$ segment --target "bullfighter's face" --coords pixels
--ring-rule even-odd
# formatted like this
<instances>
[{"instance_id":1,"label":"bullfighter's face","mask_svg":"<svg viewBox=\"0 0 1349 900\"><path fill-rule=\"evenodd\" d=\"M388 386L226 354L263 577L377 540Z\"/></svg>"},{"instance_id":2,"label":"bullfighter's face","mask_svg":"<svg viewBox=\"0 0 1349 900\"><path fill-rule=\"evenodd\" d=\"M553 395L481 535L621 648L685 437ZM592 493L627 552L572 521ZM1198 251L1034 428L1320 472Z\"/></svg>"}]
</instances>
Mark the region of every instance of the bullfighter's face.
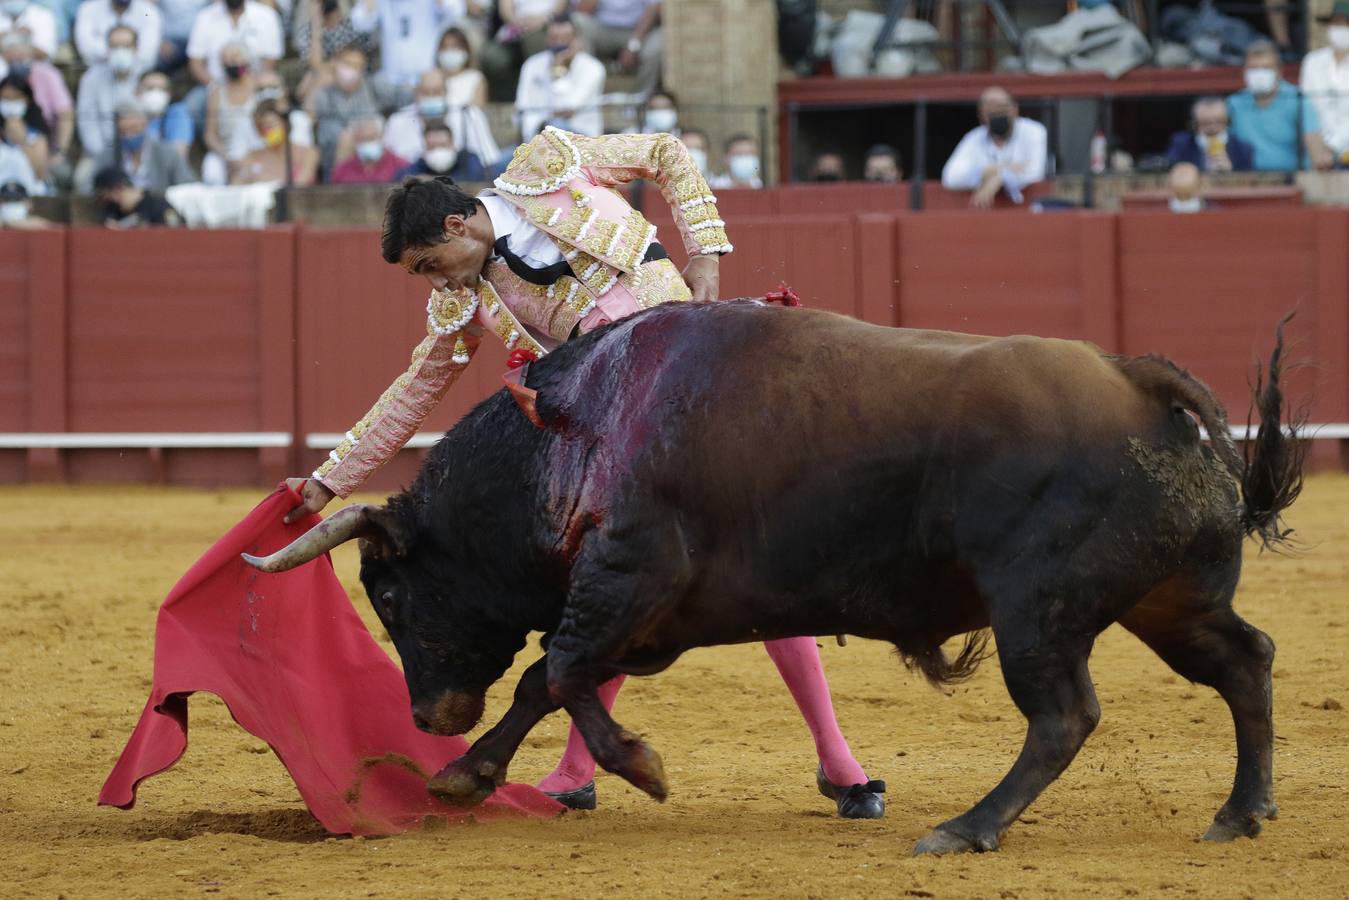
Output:
<instances>
[{"instance_id":1,"label":"bullfighter's face","mask_svg":"<svg viewBox=\"0 0 1349 900\"><path fill-rule=\"evenodd\" d=\"M424 277L433 289L455 291L475 288L481 273L489 260L494 232L486 213L480 209L470 216L449 215L444 220L443 241L426 245L408 245L399 260L401 266L411 274Z\"/></svg>"},{"instance_id":2,"label":"bullfighter's face","mask_svg":"<svg viewBox=\"0 0 1349 900\"><path fill-rule=\"evenodd\" d=\"M468 617L456 613L455 586L419 563L415 552L399 556L379 541L362 540L360 577L376 613L391 638L401 659L409 692L413 717L417 727L432 734L457 735L472 730L483 714L486 690L507 671L518 647L500 647L501 642L460 620Z\"/></svg>"}]
</instances>

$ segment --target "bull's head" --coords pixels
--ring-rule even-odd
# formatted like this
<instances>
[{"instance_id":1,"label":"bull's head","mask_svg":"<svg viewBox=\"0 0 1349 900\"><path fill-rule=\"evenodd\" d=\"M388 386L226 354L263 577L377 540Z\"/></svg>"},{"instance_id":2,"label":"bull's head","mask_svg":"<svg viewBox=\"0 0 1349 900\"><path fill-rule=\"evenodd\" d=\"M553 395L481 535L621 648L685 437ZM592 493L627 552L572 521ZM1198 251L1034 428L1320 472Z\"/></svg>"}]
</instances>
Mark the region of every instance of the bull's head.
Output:
<instances>
[{"instance_id":1,"label":"bull's head","mask_svg":"<svg viewBox=\"0 0 1349 900\"><path fill-rule=\"evenodd\" d=\"M393 507L351 506L334 514L276 553L262 558L244 554L246 562L265 572L281 572L301 565L352 539L359 539L361 558L360 577L373 606L401 658L411 701L413 718L419 728L437 735L461 734L473 728L482 716L486 690L506 672L522 643L485 626L473 612L475 606L464 593L474 588L469 581L454 578L436 549L415 540L417 528Z\"/></svg>"}]
</instances>

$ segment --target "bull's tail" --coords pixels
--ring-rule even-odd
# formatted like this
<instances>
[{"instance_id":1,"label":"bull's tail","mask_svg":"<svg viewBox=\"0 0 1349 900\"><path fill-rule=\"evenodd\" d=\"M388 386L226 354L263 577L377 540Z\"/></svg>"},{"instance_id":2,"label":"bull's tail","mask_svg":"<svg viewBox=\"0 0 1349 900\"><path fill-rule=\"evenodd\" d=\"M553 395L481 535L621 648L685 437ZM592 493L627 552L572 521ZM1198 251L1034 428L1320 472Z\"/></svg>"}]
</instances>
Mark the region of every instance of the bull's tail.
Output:
<instances>
[{"instance_id":1,"label":"bull's tail","mask_svg":"<svg viewBox=\"0 0 1349 900\"><path fill-rule=\"evenodd\" d=\"M1199 418L1209 436L1215 455L1242 489L1241 524L1247 535L1257 536L1263 546L1271 548L1285 543L1291 531L1283 527L1281 516L1300 494L1305 446L1299 439L1301 419L1283 423L1283 397L1281 385L1284 326L1294 313L1289 313L1277 325L1275 346L1266 370L1257 364L1252 413L1248 417L1248 437L1244 453L1239 452L1231 435L1226 410L1202 382L1160 356L1115 359L1121 369L1140 389L1170 403L1179 404ZM1248 438L1255 411L1259 410L1259 428L1253 441Z\"/></svg>"},{"instance_id":2,"label":"bull's tail","mask_svg":"<svg viewBox=\"0 0 1349 900\"><path fill-rule=\"evenodd\" d=\"M909 671L918 670L935 687L964 682L973 675L981 662L991 655L988 645L990 634L987 628L966 633L962 646L954 658L948 657L938 643L918 642L896 646L898 651Z\"/></svg>"}]
</instances>

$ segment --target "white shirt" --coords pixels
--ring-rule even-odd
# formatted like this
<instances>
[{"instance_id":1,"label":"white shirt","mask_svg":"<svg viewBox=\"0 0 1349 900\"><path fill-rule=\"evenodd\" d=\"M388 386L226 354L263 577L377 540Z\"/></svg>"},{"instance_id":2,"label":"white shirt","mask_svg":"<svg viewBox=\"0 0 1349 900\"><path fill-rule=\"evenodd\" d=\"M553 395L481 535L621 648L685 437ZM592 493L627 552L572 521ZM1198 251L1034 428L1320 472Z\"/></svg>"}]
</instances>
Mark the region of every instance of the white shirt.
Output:
<instances>
[{"instance_id":1,"label":"white shirt","mask_svg":"<svg viewBox=\"0 0 1349 900\"><path fill-rule=\"evenodd\" d=\"M1022 187L1044 180L1047 157L1047 129L1039 122L1019 116L1015 120L1008 141L1000 147L995 143L983 125L972 130L963 137L943 168L942 185L949 190L975 190L981 182L984 169L991 165L998 165L1002 172L1004 187L1010 197L1020 203Z\"/></svg>"},{"instance_id":2,"label":"white shirt","mask_svg":"<svg viewBox=\"0 0 1349 900\"><path fill-rule=\"evenodd\" d=\"M114 135L114 114L117 103L135 98L137 79L133 73L119 78L106 63L97 63L90 66L81 77L76 96L76 125L84 156L91 159L100 155L110 144Z\"/></svg>"},{"instance_id":3,"label":"white shirt","mask_svg":"<svg viewBox=\"0 0 1349 900\"><path fill-rule=\"evenodd\" d=\"M114 26L125 25L137 33L137 53L141 71L147 71L155 67L162 39L162 20L160 10L149 0L133 0L124 12L119 14L113 7L112 0L86 0L78 9L74 27L74 42L80 56L86 64L104 61L107 56L107 34Z\"/></svg>"},{"instance_id":4,"label":"white shirt","mask_svg":"<svg viewBox=\"0 0 1349 900\"><path fill-rule=\"evenodd\" d=\"M530 266L541 268L561 262L564 256L548 235L526 220L513 205L497 196L494 191L488 190L479 194L477 198L483 205L493 226L495 240L506 236L508 248Z\"/></svg>"},{"instance_id":5,"label":"white shirt","mask_svg":"<svg viewBox=\"0 0 1349 900\"><path fill-rule=\"evenodd\" d=\"M252 118L250 115L241 126L234 129L227 143L226 158L230 160L238 160L256 150L263 148L265 144L253 124ZM309 114L302 109L292 109L288 114L290 142L294 146L314 146L313 124Z\"/></svg>"},{"instance_id":6,"label":"white shirt","mask_svg":"<svg viewBox=\"0 0 1349 900\"><path fill-rule=\"evenodd\" d=\"M553 54L547 50L527 58L521 69L516 101L516 111L519 119L523 140L527 141L536 135L544 125L559 117L558 112L571 110L572 114L566 120L568 130L590 136L603 134L603 118L600 103L606 74L604 65L589 53L579 52L574 55L565 74L557 79L552 78Z\"/></svg>"},{"instance_id":7,"label":"white shirt","mask_svg":"<svg viewBox=\"0 0 1349 900\"><path fill-rule=\"evenodd\" d=\"M217 83L225 81L225 75L219 52L228 44L238 42L248 47L255 59L280 59L284 51L282 21L274 9L252 0L246 2L237 22L226 9L223 0L218 1L198 12L187 46L187 56L192 59L206 60L211 79Z\"/></svg>"},{"instance_id":8,"label":"white shirt","mask_svg":"<svg viewBox=\"0 0 1349 900\"><path fill-rule=\"evenodd\" d=\"M409 162L414 161L420 157L424 149L424 135L421 117L416 102L391 114L386 123L384 135L384 146L392 153Z\"/></svg>"},{"instance_id":9,"label":"white shirt","mask_svg":"<svg viewBox=\"0 0 1349 900\"><path fill-rule=\"evenodd\" d=\"M711 175L707 180L709 187L715 189L732 189L736 188L755 189L762 189L764 185L760 177L756 176L747 183L738 182L728 173Z\"/></svg>"},{"instance_id":10,"label":"white shirt","mask_svg":"<svg viewBox=\"0 0 1349 900\"><path fill-rule=\"evenodd\" d=\"M1337 155L1349 150L1349 56L1342 62L1336 64L1333 49L1326 47L1308 53L1303 59L1299 81L1299 87L1306 99L1312 103L1318 115L1323 139Z\"/></svg>"},{"instance_id":11,"label":"white shirt","mask_svg":"<svg viewBox=\"0 0 1349 900\"><path fill-rule=\"evenodd\" d=\"M0 185L14 180L23 185L30 197L47 194L47 186L37 179L28 159L21 149L5 143L0 143Z\"/></svg>"},{"instance_id":12,"label":"white shirt","mask_svg":"<svg viewBox=\"0 0 1349 900\"><path fill-rule=\"evenodd\" d=\"M458 23L466 15L465 0L378 0L373 12L367 5L367 0L356 0L351 9L349 19L352 29L367 34L379 26L380 36L381 73L395 85L414 85L422 74L435 66L435 59L441 35L448 28Z\"/></svg>"},{"instance_id":13,"label":"white shirt","mask_svg":"<svg viewBox=\"0 0 1349 900\"><path fill-rule=\"evenodd\" d=\"M26 29L29 33L31 45L50 60L57 52L57 28L55 15L49 10L32 1L18 17L12 18L6 14L0 13L0 35L16 28Z\"/></svg>"},{"instance_id":14,"label":"white shirt","mask_svg":"<svg viewBox=\"0 0 1349 900\"><path fill-rule=\"evenodd\" d=\"M593 15L600 24L609 27L633 30L647 10L657 0L599 0Z\"/></svg>"},{"instance_id":15,"label":"white shirt","mask_svg":"<svg viewBox=\"0 0 1349 900\"><path fill-rule=\"evenodd\" d=\"M197 15L211 0L157 0L161 13L163 36L185 43L189 37Z\"/></svg>"}]
</instances>

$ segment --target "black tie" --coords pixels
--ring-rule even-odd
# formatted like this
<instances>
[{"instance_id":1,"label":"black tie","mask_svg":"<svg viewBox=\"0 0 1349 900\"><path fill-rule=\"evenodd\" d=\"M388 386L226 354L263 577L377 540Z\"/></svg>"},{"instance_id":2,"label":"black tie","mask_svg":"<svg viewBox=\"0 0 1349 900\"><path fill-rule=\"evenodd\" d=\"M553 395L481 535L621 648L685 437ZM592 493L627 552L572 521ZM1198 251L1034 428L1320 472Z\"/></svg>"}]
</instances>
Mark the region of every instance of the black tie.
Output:
<instances>
[{"instance_id":1,"label":"black tie","mask_svg":"<svg viewBox=\"0 0 1349 900\"><path fill-rule=\"evenodd\" d=\"M503 236L494 242L494 252L504 259L511 271L523 280L535 285L546 286L552 285L563 276L574 275L569 263L565 259L551 265L540 267L533 267L508 248L508 236ZM648 247L643 259L642 264L669 257L660 242L653 241Z\"/></svg>"}]
</instances>

